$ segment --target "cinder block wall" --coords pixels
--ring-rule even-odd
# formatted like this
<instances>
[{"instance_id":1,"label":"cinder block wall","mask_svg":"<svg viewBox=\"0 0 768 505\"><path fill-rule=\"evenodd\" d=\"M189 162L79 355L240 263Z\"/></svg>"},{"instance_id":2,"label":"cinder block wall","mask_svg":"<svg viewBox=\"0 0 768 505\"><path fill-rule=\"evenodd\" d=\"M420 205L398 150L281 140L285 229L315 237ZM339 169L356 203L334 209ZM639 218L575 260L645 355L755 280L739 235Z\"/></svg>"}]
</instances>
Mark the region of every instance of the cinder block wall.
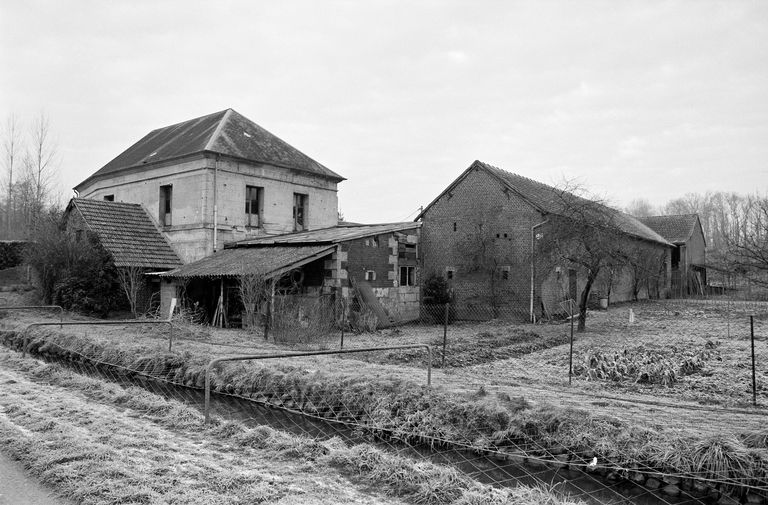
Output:
<instances>
[{"instance_id":1,"label":"cinder block wall","mask_svg":"<svg viewBox=\"0 0 768 505\"><path fill-rule=\"evenodd\" d=\"M419 230L415 229L399 233L391 233L368 237L348 241L341 244L341 255L343 259L340 264L342 272L339 284L344 296L354 296L350 280L361 281L365 280L365 271L372 271L376 273L376 279L368 281L376 297L389 314L401 322L419 318L420 296L420 287L418 286L419 268L416 268L417 286L399 286L399 275L401 263L406 264L398 256L398 246L402 242L419 246ZM407 265L414 265L412 261Z\"/></svg>"}]
</instances>

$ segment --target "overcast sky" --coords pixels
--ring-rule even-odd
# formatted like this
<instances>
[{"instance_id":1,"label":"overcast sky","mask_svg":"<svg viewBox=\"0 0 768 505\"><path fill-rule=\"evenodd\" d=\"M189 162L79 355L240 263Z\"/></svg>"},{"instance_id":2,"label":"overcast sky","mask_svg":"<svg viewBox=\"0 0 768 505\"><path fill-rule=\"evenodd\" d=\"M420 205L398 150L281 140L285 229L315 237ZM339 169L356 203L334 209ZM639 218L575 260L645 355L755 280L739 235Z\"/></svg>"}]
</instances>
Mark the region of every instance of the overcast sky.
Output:
<instances>
[{"instance_id":1,"label":"overcast sky","mask_svg":"<svg viewBox=\"0 0 768 505\"><path fill-rule=\"evenodd\" d=\"M48 114L59 143L58 185L67 199L72 188L151 130L231 107L347 179L340 185L339 206L347 219L364 222L401 221L429 202L476 159L549 184L573 179L619 206L641 196L658 205L689 192L724 190L744 193L768 190L768 2L762 1L578 1L418 1L22 1L0 0L0 115L14 113L27 124L40 110Z\"/></svg>"}]
</instances>

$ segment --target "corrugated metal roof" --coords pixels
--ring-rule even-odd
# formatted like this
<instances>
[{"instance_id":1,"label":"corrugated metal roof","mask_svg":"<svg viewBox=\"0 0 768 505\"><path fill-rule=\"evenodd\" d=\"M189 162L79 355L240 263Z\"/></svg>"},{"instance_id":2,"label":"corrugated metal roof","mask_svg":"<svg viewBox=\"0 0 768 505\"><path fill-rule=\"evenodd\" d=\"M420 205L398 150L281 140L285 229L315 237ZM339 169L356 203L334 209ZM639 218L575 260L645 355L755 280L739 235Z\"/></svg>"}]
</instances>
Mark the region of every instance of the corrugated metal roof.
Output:
<instances>
[{"instance_id":1,"label":"corrugated metal roof","mask_svg":"<svg viewBox=\"0 0 768 505\"><path fill-rule=\"evenodd\" d=\"M317 246L260 247L225 249L202 259L161 274L159 276L172 278L225 277L234 277L246 274L257 274L270 278L329 254L334 250L335 245L321 245Z\"/></svg>"},{"instance_id":2,"label":"corrugated metal roof","mask_svg":"<svg viewBox=\"0 0 768 505\"><path fill-rule=\"evenodd\" d=\"M691 237L694 231L698 218L698 214L688 214L686 215L653 216L640 218L641 222L669 241L676 244L683 244Z\"/></svg>"},{"instance_id":3,"label":"corrugated metal roof","mask_svg":"<svg viewBox=\"0 0 768 505\"><path fill-rule=\"evenodd\" d=\"M116 266L121 267L133 266L154 269L165 269L177 267L182 263L165 238L158 230L147 213L140 205L126 203L77 198L72 199L68 207L68 213L74 207L79 211L90 230L97 234L102 245L111 255Z\"/></svg>"},{"instance_id":4,"label":"corrugated metal roof","mask_svg":"<svg viewBox=\"0 0 768 505\"><path fill-rule=\"evenodd\" d=\"M422 223L410 222L377 224L365 225L353 225L349 224L328 228L273 236L254 238L226 244L225 248L247 247L252 246L294 244L333 244L365 237L419 228Z\"/></svg>"},{"instance_id":5,"label":"corrugated metal roof","mask_svg":"<svg viewBox=\"0 0 768 505\"><path fill-rule=\"evenodd\" d=\"M476 160L473 164L421 212L416 219L420 219L435 202L455 186L472 170L476 168L484 170L496 178L505 186L514 191L543 213L559 215L568 214L568 203L564 202L563 195L567 196L570 201L588 203L591 207L595 203L568 192L564 192L555 188L539 182L501 169L492 165ZM667 245L671 245L666 239L632 216L606 206L598 204L600 208L608 211L618 228L625 233L642 239Z\"/></svg>"},{"instance_id":6,"label":"corrugated metal roof","mask_svg":"<svg viewBox=\"0 0 768 505\"><path fill-rule=\"evenodd\" d=\"M149 133L84 181L74 188L78 190L92 180L104 177L129 168L140 167L189 155L208 152L230 156L258 163L264 163L319 175L340 181L345 179L309 157L279 138L232 109L222 111L154 130Z\"/></svg>"}]
</instances>

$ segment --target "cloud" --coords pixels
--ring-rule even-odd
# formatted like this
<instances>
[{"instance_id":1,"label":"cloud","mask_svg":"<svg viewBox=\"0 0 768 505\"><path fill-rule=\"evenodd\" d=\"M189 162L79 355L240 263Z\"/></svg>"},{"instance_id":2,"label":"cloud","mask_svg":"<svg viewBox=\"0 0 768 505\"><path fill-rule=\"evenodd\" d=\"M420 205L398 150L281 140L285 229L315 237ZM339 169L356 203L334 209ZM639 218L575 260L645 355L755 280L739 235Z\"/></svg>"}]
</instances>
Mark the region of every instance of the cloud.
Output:
<instances>
[{"instance_id":1,"label":"cloud","mask_svg":"<svg viewBox=\"0 0 768 505\"><path fill-rule=\"evenodd\" d=\"M618 156L622 158L633 158L637 157L643 153L648 143L646 140L637 136L630 136L632 137L625 138L620 141L618 145Z\"/></svg>"}]
</instances>

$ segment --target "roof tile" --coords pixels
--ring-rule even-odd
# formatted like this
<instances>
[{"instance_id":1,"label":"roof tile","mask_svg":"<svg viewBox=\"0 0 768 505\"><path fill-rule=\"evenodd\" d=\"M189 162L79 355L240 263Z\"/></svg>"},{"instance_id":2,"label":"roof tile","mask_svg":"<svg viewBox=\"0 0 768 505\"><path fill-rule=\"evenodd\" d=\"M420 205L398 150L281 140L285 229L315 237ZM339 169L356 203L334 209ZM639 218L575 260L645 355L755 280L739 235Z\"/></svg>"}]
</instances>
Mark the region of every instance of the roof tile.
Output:
<instances>
[{"instance_id":1,"label":"roof tile","mask_svg":"<svg viewBox=\"0 0 768 505\"><path fill-rule=\"evenodd\" d=\"M134 266L155 269L165 269L177 267L182 263L165 238L158 230L149 216L141 205L135 204L77 198L71 200L70 205L78 210L91 230L97 234L102 245L113 257L115 265L119 267Z\"/></svg>"},{"instance_id":2,"label":"roof tile","mask_svg":"<svg viewBox=\"0 0 768 505\"><path fill-rule=\"evenodd\" d=\"M149 133L88 178L76 186L78 190L92 180L104 177L129 168L140 167L184 156L206 152L211 152L243 159L258 163L264 163L319 175L340 181L345 179L232 109L222 111L154 130Z\"/></svg>"},{"instance_id":3,"label":"roof tile","mask_svg":"<svg viewBox=\"0 0 768 505\"><path fill-rule=\"evenodd\" d=\"M678 244L685 243L691 236L698 219L697 214L688 214L684 215L651 216L640 218L640 221L670 242Z\"/></svg>"}]
</instances>

